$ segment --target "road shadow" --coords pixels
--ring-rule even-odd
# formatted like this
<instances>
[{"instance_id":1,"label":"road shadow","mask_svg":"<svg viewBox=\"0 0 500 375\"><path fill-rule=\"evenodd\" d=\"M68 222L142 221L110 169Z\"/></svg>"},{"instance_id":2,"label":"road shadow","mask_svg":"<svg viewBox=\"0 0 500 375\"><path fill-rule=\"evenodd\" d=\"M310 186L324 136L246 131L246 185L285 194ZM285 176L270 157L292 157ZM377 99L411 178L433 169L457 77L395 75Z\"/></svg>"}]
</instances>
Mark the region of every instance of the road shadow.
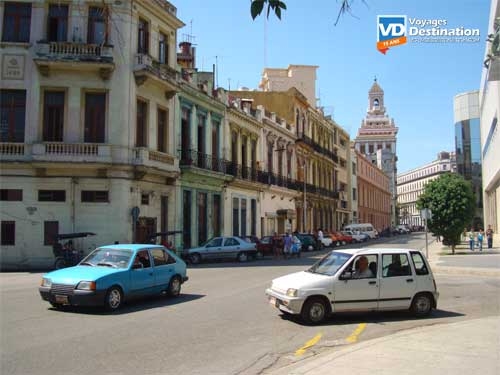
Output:
<instances>
[{"instance_id":1,"label":"road shadow","mask_svg":"<svg viewBox=\"0 0 500 375\"><path fill-rule=\"evenodd\" d=\"M375 312L337 313L332 315L321 324L316 326L346 325L365 323L369 323L383 325L390 322L409 321L421 321L425 324L436 319L452 318L465 316L465 314L439 309L431 311L431 314L425 317L416 317L411 312L404 310L397 311ZM308 326L308 324L301 320L299 316L284 313L280 316L284 320L288 320L303 326Z\"/></svg>"},{"instance_id":2,"label":"road shadow","mask_svg":"<svg viewBox=\"0 0 500 375\"><path fill-rule=\"evenodd\" d=\"M127 314L158 308L163 308L179 304L188 303L205 297L207 295L195 294L186 294L182 293L176 297L169 297L165 295L160 295L149 297L137 298L126 302L116 311L110 312L104 309L103 307L65 306L59 309L52 307L48 309L59 312L73 313L87 315L120 315Z\"/></svg>"}]
</instances>

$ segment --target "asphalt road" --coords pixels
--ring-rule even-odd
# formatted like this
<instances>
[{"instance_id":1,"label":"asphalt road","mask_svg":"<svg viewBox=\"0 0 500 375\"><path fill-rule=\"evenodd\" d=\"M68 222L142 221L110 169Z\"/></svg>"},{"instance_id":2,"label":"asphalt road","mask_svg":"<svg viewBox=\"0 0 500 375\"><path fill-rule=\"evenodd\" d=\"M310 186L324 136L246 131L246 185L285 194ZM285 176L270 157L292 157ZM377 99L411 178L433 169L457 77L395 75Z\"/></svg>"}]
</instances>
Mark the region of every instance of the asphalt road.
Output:
<instances>
[{"instance_id":1,"label":"asphalt road","mask_svg":"<svg viewBox=\"0 0 500 375\"><path fill-rule=\"evenodd\" d=\"M337 315L321 326L306 326L295 320L287 318L267 303L264 291L273 278L303 269L313 263L321 255L314 253L298 259L276 261L269 259L243 264L231 263L205 264L188 268L190 280L183 286L182 295L174 300L162 297L129 303L117 313L109 314L96 309L57 311L41 300L37 289L42 273L0 273L0 294L1 374L252 374L256 374L334 347L386 335L418 326L500 315L500 279L439 275L436 280L441 294L437 311L428 319L415 319L405 312ZM384 246L422 248L422 235L392 237Z\"/></svg>"}]
</instances>

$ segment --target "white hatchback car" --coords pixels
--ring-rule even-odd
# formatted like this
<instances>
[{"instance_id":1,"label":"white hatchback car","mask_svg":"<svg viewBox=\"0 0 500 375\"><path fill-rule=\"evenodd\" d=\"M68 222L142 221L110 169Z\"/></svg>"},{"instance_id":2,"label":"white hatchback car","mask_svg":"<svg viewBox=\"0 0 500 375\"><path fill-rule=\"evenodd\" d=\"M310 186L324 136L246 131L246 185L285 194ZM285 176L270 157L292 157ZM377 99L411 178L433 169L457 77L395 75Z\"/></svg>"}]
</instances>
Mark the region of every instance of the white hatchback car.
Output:
<instances>
[{"instance_id":1,"label":"white hatchback car","mask_svg":"<svg viewBox=\"0 0 500 375\"><path fill-rule=\"evenodd\" d=\"M318 324L325 320L332 312L403 310L409 309L417 316L427 316L436 306L439 294L428 262L420 251L411 249L372 248L333 250L307 270L287 275L273 280L271 287L265 290L271 304L285 313L298 314L309 324Z\"/></svg>"}]
</instances>

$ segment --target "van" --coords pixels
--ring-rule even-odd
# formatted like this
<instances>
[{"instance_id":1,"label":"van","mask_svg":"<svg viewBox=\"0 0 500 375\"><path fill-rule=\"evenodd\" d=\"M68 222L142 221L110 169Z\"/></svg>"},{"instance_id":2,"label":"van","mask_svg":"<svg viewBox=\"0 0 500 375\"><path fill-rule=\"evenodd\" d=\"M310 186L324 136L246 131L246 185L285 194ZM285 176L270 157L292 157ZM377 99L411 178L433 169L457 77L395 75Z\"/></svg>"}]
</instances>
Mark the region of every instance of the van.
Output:
<instances>
[{"instance_id":1,"label":"van","mask_svg":"<svg viewBox=\"0 0 500 375\"><path fill-rule=\"evenodd\" d=\"M266 291L269 303L283 312L298 315L308 324L318 324L324 321L330 314L338 312L408 310L420 317L430 314L437 306L439 294L429 263L421 252L413 249L373 248L333 250L307 270L286 275L273 280L271 285Z\"/></svg>"},{"instance_id":2,"label":"van","mask_svg":"<svg viewBox=\"0 0 500 375\"><path fill-rule=\"evenodd\" d=\"M359 224L350 224L344 227L343 231L351 231L355 232L356 231L360 232L365 233L370 236L371 240L378 237L378 232L376 231L371 223L361 223Z\"/></svg>"}]
</instances>

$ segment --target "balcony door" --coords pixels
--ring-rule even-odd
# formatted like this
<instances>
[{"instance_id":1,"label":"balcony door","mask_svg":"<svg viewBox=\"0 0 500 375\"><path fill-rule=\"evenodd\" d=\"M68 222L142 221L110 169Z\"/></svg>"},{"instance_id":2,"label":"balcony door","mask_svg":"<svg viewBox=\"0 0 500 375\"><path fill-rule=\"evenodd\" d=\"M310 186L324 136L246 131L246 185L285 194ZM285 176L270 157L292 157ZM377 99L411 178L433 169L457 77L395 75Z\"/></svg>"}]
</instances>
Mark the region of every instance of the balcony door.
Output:
<instances>
[{"instance_id":1,"label":"balcony door","mask_svg":"<svg viewBox=\"0 0 500 375\"><path fill-rule=\"evenodd\" d=\"M84 142L93 143L105 143L105 128L106 106L106 93L85 93L85 119Z\"/></svg>"},{"instance_id":2,"label":"balcony door","mask_svg":"<svg viewBox=\"0 0 500 375\"><path fill-rule=\"evenodd\" d=\"M107 31L107 12L106 8L102 7L89 7L88 23L87 42L90 44L103 44L107 43L108 38Z\"/></svg>"},{"instance_id":3,"label":"balcony door","mask_svg":"<svg viewBox=\"0 0 500 375\"><path fill-rule=\"evenodd\" d=\"M43 131L43 142L62 142L63 140L64 117L65 97L65 92L61 91L44 91L44 100Z\"/></svg>"},{"instance_id":4,"label":"balcony door","mask_svg":"<svg viewBox=\"0 0 500 375\"><path fill-rule=\"evenodd\" d=\"M56 4L50 4L49 7L47 33L48 40L54 42L63 42L67 41L68 17L68 5Z\"/></svg>"}]
</instances>

